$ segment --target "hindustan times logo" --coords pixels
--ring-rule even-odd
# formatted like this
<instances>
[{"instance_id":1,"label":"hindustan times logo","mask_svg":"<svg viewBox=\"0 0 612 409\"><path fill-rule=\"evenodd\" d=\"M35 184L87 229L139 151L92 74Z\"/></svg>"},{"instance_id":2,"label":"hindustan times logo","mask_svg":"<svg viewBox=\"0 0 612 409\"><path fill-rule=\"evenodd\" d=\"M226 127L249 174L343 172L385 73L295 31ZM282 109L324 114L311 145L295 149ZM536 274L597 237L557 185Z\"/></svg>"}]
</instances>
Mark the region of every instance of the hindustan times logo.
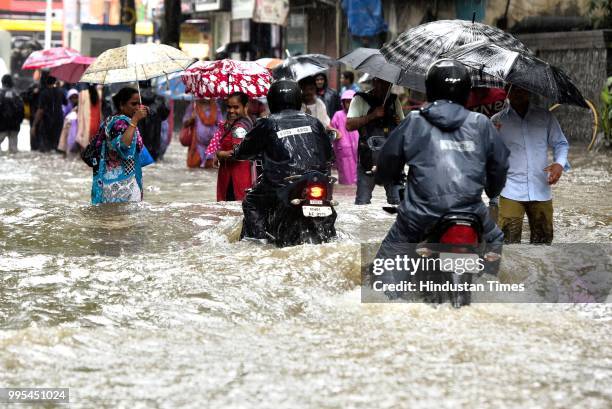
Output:
<instances>
[{"instance_id":1,"label":"hindustan times logo","mask_svg":"<svg viewBox=\"0 0 612 409\"><path fill-rule=\"evenodd\" d=\"M372 273L377 276L381 275L386 271L403 271L407 272L411 275L415 275L418 270L424 272L429 271L452 271L457 274L472 273L481 273L485 268L485 262L482 258L468 257L426 258L421 257L415 258L405 255L396 255L395 258L375 258L373 261L373 268Z\"/></svg>"}]
</instances>

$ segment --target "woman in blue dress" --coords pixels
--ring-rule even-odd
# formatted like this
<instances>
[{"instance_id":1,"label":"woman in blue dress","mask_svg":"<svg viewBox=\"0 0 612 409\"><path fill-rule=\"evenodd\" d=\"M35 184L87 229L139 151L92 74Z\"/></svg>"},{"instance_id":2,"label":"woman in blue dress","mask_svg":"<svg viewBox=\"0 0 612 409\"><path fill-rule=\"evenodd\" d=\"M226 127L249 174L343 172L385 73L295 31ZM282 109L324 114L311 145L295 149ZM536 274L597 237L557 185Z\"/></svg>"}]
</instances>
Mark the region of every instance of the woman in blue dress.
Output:
<instances>
[{"instance_id":1,"label":"woman in blue dress","mask_svg":"<svg viewBox=\"0 0 612 409\"><path fill-rule=\"evenodd\" d=\"M140 105L138 92L135 88L125 87L118 92L113 98L113 104L118 112L104 121L99 131L103 133L100 139L100 159L97 172L94 173L92 188L92 204L127 202L138 202L142 200L143 192L141 164L139 158L140 152L143 148L143 142L137 127L138 122L147 116L147 110L145 106Z\"/></svg>"}]
</instances>

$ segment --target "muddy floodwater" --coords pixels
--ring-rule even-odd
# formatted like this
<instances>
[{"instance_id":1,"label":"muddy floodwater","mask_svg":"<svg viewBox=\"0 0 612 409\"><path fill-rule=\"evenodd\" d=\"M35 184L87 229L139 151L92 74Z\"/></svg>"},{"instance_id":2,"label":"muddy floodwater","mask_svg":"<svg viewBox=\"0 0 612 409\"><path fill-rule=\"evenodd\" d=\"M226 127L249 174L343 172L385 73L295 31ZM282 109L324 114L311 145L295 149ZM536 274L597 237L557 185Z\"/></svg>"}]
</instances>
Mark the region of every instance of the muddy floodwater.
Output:
<instances>
[{"instance_id":1,"label":"muddy floodwater","mask_svg":"<svg viewBox=\"0 0 612 409\"><path fill-rule=\"evenodd\" d=\"M70 387L70 407L79 408L399 408L499 408L612 408L612 304L475 304L462 310L421 304L363 304L360 300L360 242L380 242L394 219L381 210L384 194L378 187L372 206L353 206L354 187L336 188L338 239L328 244L298 246L284 249L237 241L241 220L240 203L215 203L215 172L186 170L184 149L175 140L163 162L144 169L145 199L143 204L90 207L91 170L78 159L64 160L59 155L24 152L14 156L0 155L0 387ZM576 147L569 157L573 168L554 189L556 243L612 243L612 161L603 154L591 155Z\"/></svg>"}]
</instances>

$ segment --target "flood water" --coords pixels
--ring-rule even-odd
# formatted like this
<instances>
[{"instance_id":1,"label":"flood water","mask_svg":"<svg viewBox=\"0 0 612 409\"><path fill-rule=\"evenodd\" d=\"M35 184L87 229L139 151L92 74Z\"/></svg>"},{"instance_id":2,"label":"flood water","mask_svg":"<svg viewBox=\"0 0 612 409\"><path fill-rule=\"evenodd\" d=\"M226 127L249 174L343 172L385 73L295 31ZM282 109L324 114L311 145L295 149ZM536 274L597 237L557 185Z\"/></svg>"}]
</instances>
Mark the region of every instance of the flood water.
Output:
<instances>
[{"instance_id":1,"label":"flood water","mask_svg":"<svg viewBox=\"0 0 612 409\"><path fill-rule=\"evenodd\" d=\"M186 170L184 148L174 141L163 163L144 168L145 200L141 205L89 206L91 171L81 161L27 152L0 158L0 387L70 387L71 408L168 408L172 407L289 408L399 408L463 407L606 408L612 407L612 304L475 304L462 310L421 304L361 304L360 299L360 242L380 242L394 219L380 210L384 196L378 187L372 206L352 206L354 188L338 187L338 240L321 246L306 245L283 249L237 241L242 216L239 203L215 203L215 172ZM612 243L611 159L603 155L590 155L576 147L570 157L573 168L555 187L555 242Z\"/></svg>"}]
</instances>

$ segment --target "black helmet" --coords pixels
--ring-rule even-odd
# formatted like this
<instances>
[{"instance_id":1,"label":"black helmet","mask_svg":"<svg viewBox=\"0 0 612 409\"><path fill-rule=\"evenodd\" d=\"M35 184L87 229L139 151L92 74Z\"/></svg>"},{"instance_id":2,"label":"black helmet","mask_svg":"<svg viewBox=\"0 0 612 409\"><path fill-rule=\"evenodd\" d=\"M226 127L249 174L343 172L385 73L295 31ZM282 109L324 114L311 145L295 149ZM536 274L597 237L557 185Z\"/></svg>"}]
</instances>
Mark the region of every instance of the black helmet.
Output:
<instances>
[{"instance_id":1,"label":"black helmet","mask_svg":"<svg viewBox=\"0 0 612 409\"><path fill-rule=\"evenodd\" d=\"M268 90L267 99L269 108L271 113L277 113L283 110L288 109L301 110L302 101L301 90L297 82L286 79L282 79L273 83Z\"/></svg>"},{"instance_id":2,"label":"black helmet","mask_svg":"<svg viewBox=\"0 0 612 409\"><path fill-rule=\"evenodd\" d=\"M427 73L425 82L427 99L430 103L441 99L449 100L462 105L466 105L471 87L471 79L468 69L461 63L455 60L449 59L443 59L437 61L431 65Z\"/></svg>"}]
</instances>

